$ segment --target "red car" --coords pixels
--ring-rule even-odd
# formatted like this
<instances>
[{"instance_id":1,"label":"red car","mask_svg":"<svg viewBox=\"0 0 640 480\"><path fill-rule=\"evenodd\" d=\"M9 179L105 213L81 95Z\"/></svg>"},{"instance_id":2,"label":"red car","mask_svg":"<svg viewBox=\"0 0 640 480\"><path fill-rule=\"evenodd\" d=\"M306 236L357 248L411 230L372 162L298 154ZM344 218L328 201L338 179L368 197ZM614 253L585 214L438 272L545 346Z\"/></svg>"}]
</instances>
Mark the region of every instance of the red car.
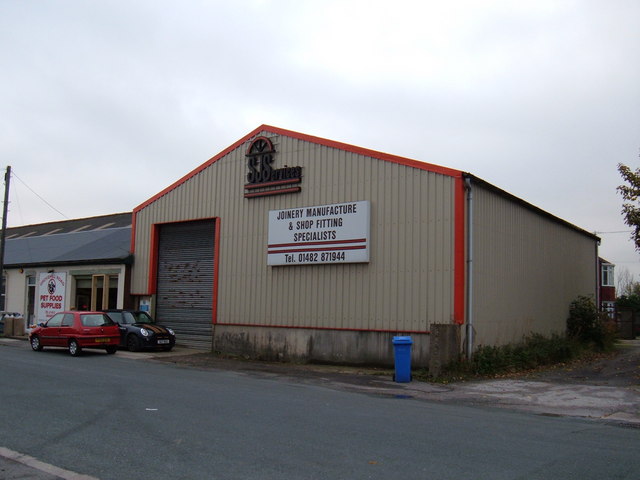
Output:
<instances>
[{"instance_id":1,"label":"red car","mask_svg":"<svg viewBox=\"0 0 640 480\"><path fill-rule=\"evenodd\" d=\"M108 354L115 354L120 340L120 332L118 327L108 316L101 312L80 311L58 312L45 323L41 323L30 330L29 337L31 346L34 351L40 351L45 347L65 347L73 357L81 354L83 348L98 348L105 349Z\"/></svg>"}]
</instances>

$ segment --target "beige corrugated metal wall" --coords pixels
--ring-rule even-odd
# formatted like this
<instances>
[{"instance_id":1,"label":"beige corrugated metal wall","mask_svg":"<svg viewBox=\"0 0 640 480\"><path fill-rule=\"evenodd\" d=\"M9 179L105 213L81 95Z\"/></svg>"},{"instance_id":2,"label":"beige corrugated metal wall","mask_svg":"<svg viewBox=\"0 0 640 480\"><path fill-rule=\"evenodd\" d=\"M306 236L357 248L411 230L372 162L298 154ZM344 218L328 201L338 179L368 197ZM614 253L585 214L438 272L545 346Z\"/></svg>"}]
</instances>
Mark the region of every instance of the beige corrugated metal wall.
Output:
<instances>
[{"instance_id":1,"label":"beige corrugated metal wall","mask_svg":"<svg viewBox=\"0 0 640 480\"><path fill-rule=\"evenodd\" d=\"M402 331L427 331L430 323L446 323L451 321L453 313L454 217L454 179L448 176L376 159L285 136L262 132L273 141L277 153L274 168L299 165L303 167L302 193L252 199L243 198L247 170L245 154L247 143L242 145L137 213L133 281L133 294L147 294L151 225L158 223L220 217L220 246L217 320L221 323L350 329ZM267 267L266 256L269 210L339 203L360 200L371 201L370 264L318 265Z\"/></svg>"},{"instance_id":2,"label":"beige corrugated metal wall","mask_svg":"<svg viewBox=\"0 0 640 480\"><path fill-rule=\"evenodd\" d=\"M473 283L475 346L501 344L518 341L532 332L547 334L564 332L570 302L580 295L595 295L596 281L597 240L585 233L533 211L510 199L478 184L474 184L473 196L474 200L473 208L474 250Z\"/></svg>"}]
</instances>

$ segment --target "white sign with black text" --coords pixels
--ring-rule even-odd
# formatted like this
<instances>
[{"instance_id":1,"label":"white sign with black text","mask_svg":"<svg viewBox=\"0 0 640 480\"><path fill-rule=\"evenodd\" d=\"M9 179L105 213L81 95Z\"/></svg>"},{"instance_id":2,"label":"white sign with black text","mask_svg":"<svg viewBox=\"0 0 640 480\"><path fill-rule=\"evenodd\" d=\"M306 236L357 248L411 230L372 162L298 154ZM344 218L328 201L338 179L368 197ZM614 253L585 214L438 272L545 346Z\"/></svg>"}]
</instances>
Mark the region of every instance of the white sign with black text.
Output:
<instances>
[{"instance_id":1,"label":"white sign with black text","mask_svg":"<svg viewBox=\"0 0 640 480\"><path fill-rule=\"evenodd\" d=\"M329 205L305 207L269 211L268 249L267 262L270 266L283 265L350 263L369 263L370 201L359 201Z\"/></svg>"}]
</instances>

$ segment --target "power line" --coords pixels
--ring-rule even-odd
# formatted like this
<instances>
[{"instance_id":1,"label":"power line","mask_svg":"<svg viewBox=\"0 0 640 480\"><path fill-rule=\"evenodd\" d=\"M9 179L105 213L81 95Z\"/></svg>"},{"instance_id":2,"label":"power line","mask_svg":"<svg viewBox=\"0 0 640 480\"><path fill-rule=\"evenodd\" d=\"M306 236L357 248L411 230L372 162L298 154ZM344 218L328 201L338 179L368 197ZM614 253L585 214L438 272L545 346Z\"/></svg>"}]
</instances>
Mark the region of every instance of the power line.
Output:
<instances>
[{"instance_id":1,"label":"power line","mask_svg":"<svg viewBox=\"0 0 640 480\"><path fill-rule=\"evenodd\" d=\"M21 179L14 173L16 172L12 170L10 174L22 183L22 184L34 194L48 206L58 213L66 219L70 218L64 214L57 209L48 202L35 191L30 187Z\"/></svg>"}]
</instances>

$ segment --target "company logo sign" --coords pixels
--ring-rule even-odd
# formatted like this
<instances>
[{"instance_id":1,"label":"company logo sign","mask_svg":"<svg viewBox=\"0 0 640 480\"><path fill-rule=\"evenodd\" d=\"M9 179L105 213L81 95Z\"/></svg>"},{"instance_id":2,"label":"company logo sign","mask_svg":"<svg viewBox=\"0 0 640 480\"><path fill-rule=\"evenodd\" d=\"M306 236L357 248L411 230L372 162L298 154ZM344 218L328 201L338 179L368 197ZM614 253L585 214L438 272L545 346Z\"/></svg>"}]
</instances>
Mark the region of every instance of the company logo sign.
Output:
<instances>
[{"instance_id":1,"label":"company logo sign","mask_svg":"<svg viewBox=\"0 0 640 480\"><path fill-rule=\"evenodd\" d=\"M253 140L248 147L246 155L248 172L246 176L245 193L245 198L251 198L274 195L289 193L296 193L301 191L301 187L296 185L300 183L302 179L302 167L298 166L294 167L290 167L286 165L280 168L276 168L274 164L275 156L276 151L270 139L262 136Z\"/></svg>"}]
</instances>

